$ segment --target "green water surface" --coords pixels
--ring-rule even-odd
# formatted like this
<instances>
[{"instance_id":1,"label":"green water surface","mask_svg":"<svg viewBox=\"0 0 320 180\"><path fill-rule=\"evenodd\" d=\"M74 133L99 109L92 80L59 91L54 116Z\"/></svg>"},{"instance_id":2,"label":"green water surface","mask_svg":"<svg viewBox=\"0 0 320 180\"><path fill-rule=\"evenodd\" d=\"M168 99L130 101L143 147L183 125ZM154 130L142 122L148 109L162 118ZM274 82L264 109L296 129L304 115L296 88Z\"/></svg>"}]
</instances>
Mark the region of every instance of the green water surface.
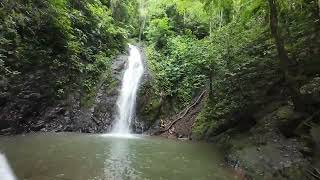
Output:
<instances>
[{"instance_id":1,"label":"green water surface","mask_svg":"<svg viewBox=\"0 0 320 180\"><path fill-rule=\"evenodd\" d=\"M59 134L31 134L22 136L0 137L0 149L6 156L14 172L19 180L148 180L222 180L237 179L231 170L224 167L222 154L211 144L202 143L184 142L153 137L123 138L108 137L100 135L90 135L67 133Z\"/></svg>"}]
</instances>

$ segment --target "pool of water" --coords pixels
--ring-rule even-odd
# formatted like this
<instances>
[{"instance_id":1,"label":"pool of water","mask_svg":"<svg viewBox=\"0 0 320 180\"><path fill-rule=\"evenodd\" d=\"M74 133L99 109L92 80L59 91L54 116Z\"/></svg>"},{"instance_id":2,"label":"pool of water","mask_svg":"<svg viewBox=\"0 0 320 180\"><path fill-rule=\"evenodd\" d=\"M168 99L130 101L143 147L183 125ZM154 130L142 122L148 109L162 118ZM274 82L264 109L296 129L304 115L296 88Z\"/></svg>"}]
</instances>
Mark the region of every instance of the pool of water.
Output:
<instances>
[{"instance_id":1,"label":"pool of water","mask_svg":"<svg viewBox=\"0 0 320 180\"><path fill-rule=\"evenodd\" d=\"M215 147L214 145L203 143L184 142L153 137L119 138L109 136L62 133L60 134L31 134L22 136L4 137L0 137L0 151L4 153L8 160L13 171L20 180L117 180L177 180L223 180L238 179L232 171L224 167L223 162L223 157Z\"/></svg>"}]
</instances>

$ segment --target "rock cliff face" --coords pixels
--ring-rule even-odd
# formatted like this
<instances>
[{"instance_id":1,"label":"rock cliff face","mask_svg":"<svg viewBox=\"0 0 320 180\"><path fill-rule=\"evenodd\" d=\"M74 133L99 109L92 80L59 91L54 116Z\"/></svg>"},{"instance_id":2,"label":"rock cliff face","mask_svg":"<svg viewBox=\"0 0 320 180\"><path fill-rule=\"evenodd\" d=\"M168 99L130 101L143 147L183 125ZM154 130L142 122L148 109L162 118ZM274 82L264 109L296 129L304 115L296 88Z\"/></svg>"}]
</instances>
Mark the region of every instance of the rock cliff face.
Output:
<instances>
[{"instance_id":1,"label":"rock cliff face","mask_svg":"<svg viewBox=\"0 0 320 180\"><path fill-rule=\"evenodd\" d=\"M149 70L148 63L146 55L146 53L144 50L143 45L140 44L140 51L144 66L144 73L141 79L140 85L137 96L136 105L136 117L133 123L131 129L132 127L133 132L138 133L143 133L149 129L152 125L153 124L149 122L152 121L152 117L151 117L147 114L146 114L145 110L150 102L150 96L153 93L149 93L149 90L151 90L151 84L152 78L151 74Z\"/></svg>"},{"instance_id":2,"label":"rock cliff face","mask_svg":"<svg viewBox=\"0 0 320 180\"><path fill-rule=\"evenodd\" d=\"M66 100L55 101L46 96L46 73L41 71L35 72L26 77L20 85L22 86L20 92L9 92L3 91L0 95L0 134L5 135L31 132L32 131L57 131L55 132L66 131L92 133L106 132L110 130L113 118L116 111L116 102L118 94L118 90L121 85L121 80L127 58L127 55L121 55L113 60L111 68L111 76L112 80L107 82L103 81L99 83L95 96L91 101L90 105L84 104L81 100L83 96L80 90L71 93Z\"/></svg>"}]
</instances>

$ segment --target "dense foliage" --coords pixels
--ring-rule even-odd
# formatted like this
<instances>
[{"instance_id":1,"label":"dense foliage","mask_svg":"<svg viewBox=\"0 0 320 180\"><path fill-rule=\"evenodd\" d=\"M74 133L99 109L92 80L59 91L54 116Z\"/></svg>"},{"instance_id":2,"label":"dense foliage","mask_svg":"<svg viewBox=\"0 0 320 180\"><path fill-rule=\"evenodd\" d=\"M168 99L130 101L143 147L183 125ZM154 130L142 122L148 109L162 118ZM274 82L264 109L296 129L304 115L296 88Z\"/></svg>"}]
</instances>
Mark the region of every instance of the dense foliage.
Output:
<instances>
[{"instance_id":1,"label":"dense foliage","mask_svg":"<svg viewBox=\"0 0 320 180\"><path fill-rule=\"evenodd\" d=\"M86 102L95 95L100 82L109 83L111 59L122 51L129 39L138 38L147 44L146 51L148 58L148 68L152 77L148 94L153 101L145 109L149 112L160 112L156 109L169 105L168 109L178 112L205 89L209 92L206 104L193 127L194 135L200 138L212 136L220 129L219 124L223 124L236 114L240 114L236 122L243 117L243 113L253 111L255 107L261 107L269 98L280 97L290 97L295 106L299 103L303 103L299 97L299 87L319 73L319 51L320 37L319 2L315 0L183 0L91 0L84 1L70 0L52 0L48 1L32 0L5 0L0 2L0 99L2 104L15 97L27 99L37 96L46 97L46 101L67 98L70 93L78 92Z\"/></svg>"},{"instance_id":2,"label":"dense foliage","mask_svg":"<svg viewBox=\"0 0 320 180\"><path fill-rule=\"evenodd\" d=\"M144 77L138 97L136 115L130 127L136 133L142 133L146 131L151 134L184 139L204 139L223 146L225 161L234 168L241 179L319 179L320 138L320 0L0 0L0 136L38 131L102 133L110 131L116 117L115 110L122 71L125 67L126 56L116 56L125 53L128 41L139 45L147 57Z\"/></svg>"},{"instance_id":3,"label":"dense foliage","mask_svg":"<svg viewBox=\"0 0 320 180\"><path fill-rule=\"evenodd\" d=\"M128 12L134 5L130 0L120 5L116 4L110 7L112 3L106 0L91 0L87 1L65 0L55 0L45 1L31 0L25 1L13 0L5 0L0 3L0 53L1 75L1 91L15 94L24 90L39 92L54 99L63 98L69 93L79 89L85 97L95 89L102 76L107 76L111 58L124 49L125 43L128 36L128 30L133 29L128 22L132 21ZM26 83L22 87L18 84ZM115 10L121 9L119 12Z\"/></svg>"},{"instance_id":4,"label":"dense foliage","mask_svg":"<svg viewBox=\"0 0 320 180\"><path fill-rule=\"evenodd\" d=\"M213 0L193 1L180 0L168 1L150 1L147 10L147 25L144 32L144 37L148 43L148 55L150 67L154 80L153 87L158 97L169 99L176 99L174 106L178 109L190 103L191 99L203 89L209 89L210 95L206 107L200 115L194 127L194 134L200 138L212 136L219 124L234 114L241 112L245 112L252 107L265 103L261 98L265 97L269 90L279 81L283 81L283 70L288 70L294 77L295 84L300 84L305 80L319 73L319 62L315 62L319 55L319 11L318 2L314 0L275 1L276 8L278 15L278 31L279 38L275 37L270 28L270 15L272 15L268 1L243 1L239 0L217 1ZM278 60L276 45L279 39L284 42L283 48L292 62L296 63L293 71L291 67L280 68L282 59ZM289 89L285 95L291 96Z\"/></svg>"}]
</instances>

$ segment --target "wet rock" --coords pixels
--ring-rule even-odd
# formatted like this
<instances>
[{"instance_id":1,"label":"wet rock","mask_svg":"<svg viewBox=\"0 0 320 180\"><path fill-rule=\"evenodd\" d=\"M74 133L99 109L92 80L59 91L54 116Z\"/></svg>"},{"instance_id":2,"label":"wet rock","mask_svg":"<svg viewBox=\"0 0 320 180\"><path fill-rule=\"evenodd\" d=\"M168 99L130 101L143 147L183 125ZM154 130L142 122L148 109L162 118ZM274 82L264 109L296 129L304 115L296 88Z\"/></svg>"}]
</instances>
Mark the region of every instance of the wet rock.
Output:
<instances>
[{"instance_id":1,"label":"wet rock","mask_svg":"<svg viewBox=\"0 0 320 180\"><path fill-rule=\"evenodd\" d=\"M47 132L49 131L45 128L43 128L39 131L43 132Z\"/></svg>"},{"instance_id":2,"label":"wet rock","mask_svg":"<svg viewBox=\"0 0 320 180\"><path fill-rule=\"evenodd\" d=\"M158 133L159 127L160 115L162 112L161 98L157 97L155 93L151 91L153 91L151 85L152 78L149 69L147 61L146 53L144 52L143 48L140 48L141 52L141 54L144 66L144 73L142 77L141 78L140 87L138 91L137 97L136 116L137 116L133 130L138 133L142 132L146 134L152 134L154 135Z\"/></svg>"},{"instance_id":3,"label":"wet rock","mask_svg":"<svg viewBox=\"0 0 320 180\"><path fill-rule=\"evenodd\" d=\"M319 97L320 95L320 77L317 77L313 79L308 83L304 85L300 88L300 93L304 95L311 94L309 95L314 95Z\"/></svg>"},{"instance_id":4,"label":"wet rock","mask_svg":"<svg viewBox=\"0 0 320 180\"><path fill-rule=\"evenodd\" d=\"M39 93L34 93L22 92L26 94L22 97L25 99L27 99L31 101L40 99L41 98L41 94Z\"/></svg>"},{"instance_id":5,"label":"wet rock","mask_svg":"<svg viewBox=\"0 0 320 180\"><path fill-rule=\"evenodd\" d=\"M300 151L301 153L308 156L312 156L313 155L313 151L312 148L308 147L303 147Z\"/></svg>"},{"instance_id":6,"label":"wet rock","mask_svg":"<svg viewBox=\"0 0 320 180\"><path fill-rule=\"evenodd\" d=\"M14 132L13 128L5 128L7 129L2 129L0 130L0 134L4 135L8 135L12 133L13 132Z\"/></svg>"},{"instance_id":7,"label":"wet rock","mask_svg":"<svg viewBox=\"0 0 320 180\"><path fill-rule=\"evenodd\" d=\"M320 77L315 77L307 83L300 88L299 90L301 94L301 96L299 100L299 103L296 103L296 108L300 111L305 112L312 113L316 111L320 108Z\"/></svg>"},{"instance_id":8,"label":"wet rock","mask_svg":"<svg viewBox=\"0 0 320 180\"><path fill-rule=\"evenodd\" d=\"M288 127L282 127L294 132L295 126L290 126L292 122L299 121L305 117L304 114L295 111L292 105L286 103L278 103L267 111L264 108L263 112L255 112L259 115L254 115L257 119L257 124L250 129L245 133L230 130L222 135L219 135L221 146L226 148L229 155L227 161L230 166L234 168L240 166L245 172L246 176L255 179L303 179L306 175L305 167L307 167L310 162L309 158L313 150L309 148L307 141L306 141L295 134L294 138L288 137L286 135L281 127L286 125ZM227 137L231 137L226 141L221 141L221 137ZM300 149L305 149L305 153Z\"/></svg>"},{"instance_id":9,"label":"wet rock","mask_svg":"<svg viewBox=\"0 0 320 180\"><path fill-rule=\"evenodd\" d=\"M0 106L4 106L8 101L10 96L10 93L6 92L2 93L0 93Z\"/></svg>"},{"instance_id":10,"label":"wet rock","mask_svg":"<svg viewBox=\"0 0 320 180\"><path fill-rule=\"evenodd\" d=\"M116 107L116 102L118 94L118 90L121 84L121 79L127 57L126 55L121 55L113 61L111 79L102 79L100 83L97 86L97 91L94 95L90 104L86 105L83 101L83 94L79 89L69 94L66 99L57 101L50 98L45 94L49 90L46 84L49 83L42 78L47 76L45 71L39 71L31 72L22 82L18 83L17 91L7 92L0 92L0 134L6 134L25 133L33 131L40 131L45 132L50 131L59 132L63 131L82 132L94 133L105 132L109 130L115 115L114 114Z\"/></svg>"}]
</instances>

